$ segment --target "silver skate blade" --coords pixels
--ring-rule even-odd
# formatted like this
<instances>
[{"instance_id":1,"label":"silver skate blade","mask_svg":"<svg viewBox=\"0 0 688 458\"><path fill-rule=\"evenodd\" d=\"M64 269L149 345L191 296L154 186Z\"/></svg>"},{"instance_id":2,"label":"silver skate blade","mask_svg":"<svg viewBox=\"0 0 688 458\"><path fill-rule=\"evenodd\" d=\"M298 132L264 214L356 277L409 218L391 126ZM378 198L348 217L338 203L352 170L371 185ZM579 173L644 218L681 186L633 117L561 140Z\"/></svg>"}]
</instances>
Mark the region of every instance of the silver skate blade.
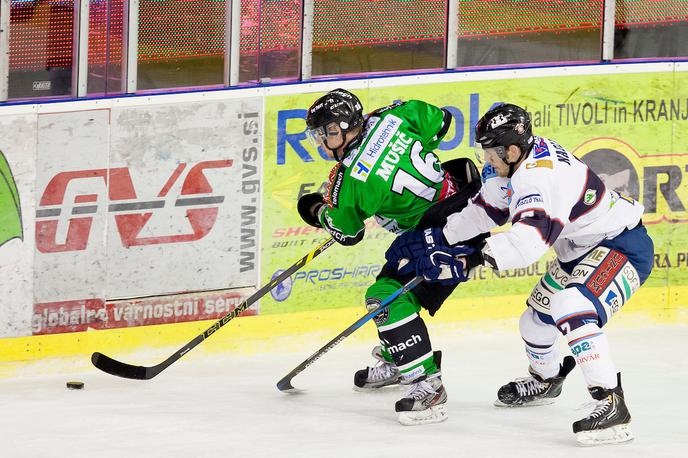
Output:
<instances>
[{"instance_id":1,"label":"silver skate blade","mask_svg":"<svg viewBox=\"0 0 688 458\"><path fill-rule=\"evenodd\" d=\"M404 411L398 413L398 419L399 423L405 426L412 426L436 423L442 422L448 419L448 413L446 409L446 404L440 404L421 411Z\"/></svg>"},{"instance_id":2,"label":"silver skate blade","mask_svg":"<svg viewBox=\"0 0 688 458\"><path fill-rule=\"evenodd\" d=\"M629 424L624 424L600 430L584 431L576 432L576 440L580 446L592 446L612 444L627 442L633 440L634 436L630 428Z\"/></svg>"},{"instance_id":3,"label":"silver skate blade","mask_svg":"<svg viewBox=\"0 0 688 458\"><path fill-rule=\"evenodd\" d=\"M495 407L504 408L513 408L532 407L536 406L549 405L555 402L555 398L546 398L538 400L527 403L519 404L506 404L499 400L495 400L493 404Z\"/></svg>"}]
</instances>

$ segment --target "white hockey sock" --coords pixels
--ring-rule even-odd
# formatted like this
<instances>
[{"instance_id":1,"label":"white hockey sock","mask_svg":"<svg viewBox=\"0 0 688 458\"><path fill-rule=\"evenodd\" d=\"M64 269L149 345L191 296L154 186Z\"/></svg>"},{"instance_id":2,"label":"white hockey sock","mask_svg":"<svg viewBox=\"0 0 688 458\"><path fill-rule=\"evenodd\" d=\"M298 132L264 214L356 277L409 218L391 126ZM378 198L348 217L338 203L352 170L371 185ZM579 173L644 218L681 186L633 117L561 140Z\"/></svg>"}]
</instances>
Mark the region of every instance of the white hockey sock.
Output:
<instances>
[{"instance_id":1,"label":"white hockey sock","mask_svg":"<svg viewBox=\"0 0 688 458\"><path fill-rule=\"evenodd\" d=\"M596 324L592 323L588 323L568 333L566 337L569 343L570 348L576 359L577 363L581 369L586 382L589 387L597 386L609 389L617 387L617 370L615 365L612 360L607 337L601 328Z\"/></svg>"},{"instance_id":2,"label":"white hockey sock","mask_svg":"<svg viewBox=\"0 0 688 458\"><path fill-rule=\"evenodd\" d=\"M560 366L559 355L559 351L555 344L560 333L554 325L547 324L541 321L533 309L529 307L521 316L519 324L520 333L525 345L525 350L530 363L531 370L545 379L558 375Z\"/></svg>"},{"instance_id":3,"label":"white hockey sock","mask_svg":"<svg viewBox=\"0 0 688 458\"><path fill-rule=\"evenodd\" d=\"M541 346L535 347L526 342L525 345L525 350L530 363L531 370L543 378L546 379L557 376L559 373L560 368L559 353L555 345L544 348Z\"/></svg>"}]
</instances>

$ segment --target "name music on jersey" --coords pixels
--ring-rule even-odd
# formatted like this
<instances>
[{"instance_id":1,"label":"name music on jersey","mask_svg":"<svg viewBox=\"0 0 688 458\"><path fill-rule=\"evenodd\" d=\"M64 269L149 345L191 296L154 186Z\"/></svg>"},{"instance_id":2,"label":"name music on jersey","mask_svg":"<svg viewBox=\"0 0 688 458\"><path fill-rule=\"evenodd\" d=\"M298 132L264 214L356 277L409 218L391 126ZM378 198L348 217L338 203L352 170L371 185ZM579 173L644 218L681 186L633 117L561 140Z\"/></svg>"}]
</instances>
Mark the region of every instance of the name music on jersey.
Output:
<instances>
[{"instance_id":1,"label":"name music on jersey","mask_svg":"<svg viewBox=\"0 0 688 458\"><path fill-rule=\"evenodd\" d=\"M409 145L413 142L413 138L407 136L402 132L398 132L396 135L397 138L383 159L379 169L377 170L376 175L380 176L386 181L388 181L394 169L394 165L398 163L401 155L403 155L407 150Z\"/></svg>"}]
</instances>

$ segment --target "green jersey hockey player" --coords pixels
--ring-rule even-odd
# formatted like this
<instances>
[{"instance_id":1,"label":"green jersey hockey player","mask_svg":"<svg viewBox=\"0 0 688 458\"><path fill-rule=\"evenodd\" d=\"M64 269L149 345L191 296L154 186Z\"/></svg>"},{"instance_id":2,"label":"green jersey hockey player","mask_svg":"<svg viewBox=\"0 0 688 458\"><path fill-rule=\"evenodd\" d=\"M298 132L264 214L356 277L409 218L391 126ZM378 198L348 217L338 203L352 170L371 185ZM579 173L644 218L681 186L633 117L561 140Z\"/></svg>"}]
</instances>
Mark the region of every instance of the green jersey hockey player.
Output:
<instances>
[{"instance_id":1,"label":"green jersey hockey player","mask_svg":"<svg viewBox=\"0 0 688 458\"><path fill-rule=\"evenodd\" d=\"M302 196L298 203L299 214L309 225L324 228L341 245L354 245L363 239L366 219L373 216L381 226L394 233L434 226L446 220L444 216L463 208L481 186L477 170L470 160L459 159L442 164L433 152L449 129L452 117L448 111L418 100L397 103L377 110L364 117L360 101L353 93L337 88L314 102L307 114L308 135L312 142L337 161L329 176L327 195L315 193ZM431 285L423 282L410 292L400 297L375 319L381 344L372 351L379 364L356 372L353 382L358 389L372 389L398 383L409 384L409 393L395 405L401 424L435 423L446 419L446 393L440 375L440 352L433 352L425 323L419 314L421 308L425 308L433 315L456 286ZM405 271L401 263L385 263L375 283L366 291L366 307L371 310L415 275L410 265Z\"/></svg>"}]
</instances>

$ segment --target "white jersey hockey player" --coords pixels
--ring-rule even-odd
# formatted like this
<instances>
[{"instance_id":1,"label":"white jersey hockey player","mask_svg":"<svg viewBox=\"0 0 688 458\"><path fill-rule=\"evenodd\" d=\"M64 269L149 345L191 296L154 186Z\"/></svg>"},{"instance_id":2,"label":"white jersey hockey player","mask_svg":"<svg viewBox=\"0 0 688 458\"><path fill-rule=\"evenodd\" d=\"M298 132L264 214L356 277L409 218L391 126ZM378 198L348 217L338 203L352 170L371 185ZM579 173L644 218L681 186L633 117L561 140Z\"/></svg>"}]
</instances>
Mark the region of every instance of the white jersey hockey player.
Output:
<instances>
[{"instance_id":1,"label":"white jersey hockey player","mask_svg":"<svg viewBox=\"0 0 688 458\"><path fill-rule=\"evenodd\" d=\"M573 430L581 444L624 442L633 438L629 425L631 418L625 403L620 377L611 358L608 341L602 327L630 298L651 273L654 247L641 221L643 205L608 188L595 173L554 141L533 135L528 113L517 105L503 104L488 111L476 125L476 141L485 164L482 174L483 187L463 211L449 216L445 227L401 235L394 243L403 246L423 246L414 252L418 274L442 283L466 281L468 270L481 263L499 271L528 266L539 259L552 247L557 256L527 299L527 308L520 318L520 329L529 362L530 377L517 379L499 388L497 406L537 405L551 403L560 393L566 376L578 363L597 406L587 417L574 423ZM475 236L508 222L513 223L509 230L491 236L469 256L453 247ZM568 356L561 360L555 344L559 332L564 335L575 358Z\"/></svg>"}]
</instances>

